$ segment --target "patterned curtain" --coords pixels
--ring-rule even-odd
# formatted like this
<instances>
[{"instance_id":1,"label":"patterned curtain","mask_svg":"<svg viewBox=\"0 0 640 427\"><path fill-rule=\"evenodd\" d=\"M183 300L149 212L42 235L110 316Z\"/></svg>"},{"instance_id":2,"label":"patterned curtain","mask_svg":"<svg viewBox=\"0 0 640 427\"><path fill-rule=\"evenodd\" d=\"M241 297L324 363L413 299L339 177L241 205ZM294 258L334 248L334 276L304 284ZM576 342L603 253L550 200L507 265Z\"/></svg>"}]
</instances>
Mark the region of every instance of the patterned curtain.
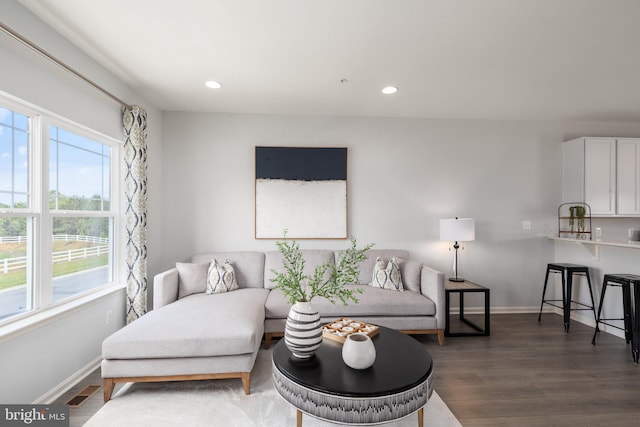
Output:
<instances>
[{"instance_id":1,"label":"patterned curtain","mask_svg":"<svg viewBox=\"0 0 640 427\"><path fill-rule=\"evenodd\" d=\"M127 323L132 322L147 312L147 248L146 236L147 216L147 112L139 106L128 106L123 108L123 127L125 139L124 150L124 157L126 168L125 184L126 208L126 261L128 270L127 277Z\"/></svg>"}]
</instances>

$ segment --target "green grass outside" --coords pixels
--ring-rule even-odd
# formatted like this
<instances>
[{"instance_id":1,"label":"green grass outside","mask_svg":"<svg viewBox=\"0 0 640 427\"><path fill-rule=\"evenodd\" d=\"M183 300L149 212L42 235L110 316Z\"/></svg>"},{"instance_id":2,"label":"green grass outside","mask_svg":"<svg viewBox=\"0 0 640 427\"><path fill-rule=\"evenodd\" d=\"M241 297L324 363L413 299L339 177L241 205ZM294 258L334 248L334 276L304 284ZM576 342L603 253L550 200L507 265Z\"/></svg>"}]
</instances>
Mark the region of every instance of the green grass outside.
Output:
<instances>
[{"instance_id":1,"label":"green grass outside","mask_svg":"<svg viewBox=\"0 0 640 427\"><path fill-rule=\"evenodd\" d=\"M57 263L53 265L53 277L56 277L106 265L108 264L108 254L84 259L75 260L68 262ZM26 270L22 269L23 270L15 270L5 274L0 273L0 290L7 289L15 286L24 285L26 282Z\"/></svg>"}]
</instances>

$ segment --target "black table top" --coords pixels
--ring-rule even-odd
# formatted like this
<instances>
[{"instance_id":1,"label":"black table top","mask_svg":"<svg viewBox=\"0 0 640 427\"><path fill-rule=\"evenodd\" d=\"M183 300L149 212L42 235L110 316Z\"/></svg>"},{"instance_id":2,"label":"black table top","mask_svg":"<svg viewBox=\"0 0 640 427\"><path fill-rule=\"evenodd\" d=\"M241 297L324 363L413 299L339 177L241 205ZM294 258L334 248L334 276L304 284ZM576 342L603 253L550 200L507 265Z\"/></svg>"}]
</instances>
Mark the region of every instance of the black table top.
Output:
<instances>
[{"instance_id":1,"label":"black table top","mask_svg":"<svg viewBox=\"0 0 640 427\"><path fill-rule=\"evenodd\" d=\"M429 377L433 367L431 356L419 342L410 336L381 326L379 334L372 338L376 349L376 359L372 367L362 370L352 369L345 364L342 358L342 344L325 338L312 360L300 361L294 358L282 339L273 349L273 361L276 368L284 375L299 385L320 392L349 397L385 396L405 391L422 383Z\"/></svg>"}]
</instances>

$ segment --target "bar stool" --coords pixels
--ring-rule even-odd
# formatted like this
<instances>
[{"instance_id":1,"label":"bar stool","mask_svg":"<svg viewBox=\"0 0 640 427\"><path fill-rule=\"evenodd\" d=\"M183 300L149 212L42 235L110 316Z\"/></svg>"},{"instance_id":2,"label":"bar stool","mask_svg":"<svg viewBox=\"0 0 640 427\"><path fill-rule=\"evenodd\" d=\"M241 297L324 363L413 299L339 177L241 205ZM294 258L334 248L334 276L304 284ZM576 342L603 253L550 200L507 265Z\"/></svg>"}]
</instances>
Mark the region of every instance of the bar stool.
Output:
<instances>
[{"instance_id":1,"label":"bar stool","mask_svg":"<svg viewBox=\"0 0 640 427\"><path fill-rule=\"evenodd\" d=\"M594 315L594 319L596 319L595 305L588 267L576 264L562 263L549 263L547 267L544 284L542 299L538 321L541 321L542 308L545 303L555 307L563 309L564 323L565 332L569 333L570 321L570 312L576 310L592 310ZM572 300L572 287L574 275L582 276L586 276L592 305L591 306ZM562 300L545 299L545 295L549 276L550 273L557 273L562 274ZM572 308L572 303L582 307ZM553 303L562 302L561 306Z\"/></svg>"},{"instance_id":2,"label":"bar stool","mask_svg":"<svg viewBox=\"0 0 640 427\"><path fill-rule=\"evenodd\" d=\"M599 330L598 325L601 323L625 331L625 339L628 344L631 340L632 348L632 355L634 363L638 364L640 354L639 349L640 301L640 287L640 276L631 274L605 274L603 281L602 292L596 322L596 329L591 344L596 345L596 337ZM619 287L622 289L623 309L623 318L601 318L603 303L606 291L609 286ZM624 327L620 327L606 322L613 320L624 320Z\"/></svg>"}]
</instances>

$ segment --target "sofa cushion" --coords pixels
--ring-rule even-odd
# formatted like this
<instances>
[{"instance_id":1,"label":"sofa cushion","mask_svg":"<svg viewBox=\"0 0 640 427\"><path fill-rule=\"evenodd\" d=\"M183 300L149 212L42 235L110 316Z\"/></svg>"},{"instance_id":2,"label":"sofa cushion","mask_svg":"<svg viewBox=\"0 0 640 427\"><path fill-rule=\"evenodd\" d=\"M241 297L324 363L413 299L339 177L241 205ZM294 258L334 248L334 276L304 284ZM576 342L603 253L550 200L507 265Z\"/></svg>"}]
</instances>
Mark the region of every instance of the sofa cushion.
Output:
<instances>
[{"instance_id":1,"label":"sofa cushion","mask_svg":"<svg viewBox=\"0 0 640 427\"><path fill-rule=\"evenodd\" d=\"M317 266L327 262L334 263L334 252L330 250L315 249L307 250L302 249L301 252L305 262L304 274L312 276L314 270ZM265 253L266 258L264 271L265 273L264 284L266 289L274 289L277 285L271 280L274 278L273 269L277 272L283 272L283 257L279 251L270 251ZM328 279L330 273L328 270L325 274L325 279Z\"/></svg>"},{"instance_id":2,"label":"sofa cushion","mask_svg":"<svg viewBox=\"0 0 640 427\"><path fill-rule=\"evenodd\" d=\"M269 291L264 289L240 289L233 292L218 294L194 294L150 312L114 333L103 342L102 351L104 359L130 359L196 357L203 357L252 353L259 344L263 336L265 312L264 307Z\"/></svg>"},{"instance_id":3,"label":"sofa cushion","mask_svg":"<svg viewBox=\"0 0 640 427\"><path fill-rule=\"evenodd\" d=\"M261 252L246 251L246 252L239 251L237 252L214 252L197 254L192 257L192 262L197 263L210 263L212 259L224 260L228 259L234 267L237 283L240 288L264 288L264 263L265 255Z\"/></svg>"},{"instance_id":4,"label":"sofa cushion","mask_svg":"<svg viewBox=\"0 0 640 427\"><path fill-rule=\"evenodd\" d=\"M419 293L421 292L421 274L423 263L418 261L414 261L400 258L397 258L398 264L400 268L401 275L403 283L406 289Z\"/></svg>"},{"instance_id":5,"label":"sofa cushion","mask_svg":"<svg viewBox=\"0 0 640 427\"><path fill-rule=\"evenodd\" d=\"M178 298L182 298L192 294L205 292L207 283L207 272L209 265L208 263L176 263L176 268L178 272Z\"/></svg>"},{"instance_id":6,"label":"sofa cushion","mask_svg":"<svg viewBox=\"0 0 640 427\"><path fill-rule=\"evenodd\" d=\"M383 289L399 291L404 291L399 265L395 257L392 257L386 265L382 258L378 257L374 269L370 286Z\"/></svg>"},{"instance_id":7,"label":"sofa cushion","mask_svg":"<svg viewBox=\"0 0 640 427\"><path fill-rule=\"evenodd\" d=\"M207 283L206 294L214 294L227 292L237 290L238 286L236 281L234 269L229 260L226 260L224 264L220 265L216 259L213 259L209 267L207 275Z\"/></svg>"},{"instance_id":8,"label":"sofa cushion","mask_svg":"<svg viewBox=\"0 0 640 427\"><path fill-rule=\"evenodd\" d=\"M389 249L371 249L366 252L367 258L359 265L359 284L366 284L370 283L377 257L387 260L394 256L397 258L409 259L409 253L407 250ZM340 255L338 251L336 253L336 257Z\"/></svg>"},{"instance_id":9,"label":"sofa cushion","mask_svg":"<svg viewBox=\"0 0 640 427\"><path fill-rule=\"evenodd\" d=\"M322 317L331 316L348 316L352 317L363 316L433 316L435 312L435 304L428 298L418 293L408 291L391 293L387 290L376 288L366 285L346 285L355 289L363 289L363 294L355 294L359 300L357 304L350 302L347 308L339 302L332 304L324 298L319 297L312 300L313 307L317 309ZM281 290L275 288L268 296L265 307L266 318L286 318L289 311L290 305Z\"/></svg>"}]
</instances>

